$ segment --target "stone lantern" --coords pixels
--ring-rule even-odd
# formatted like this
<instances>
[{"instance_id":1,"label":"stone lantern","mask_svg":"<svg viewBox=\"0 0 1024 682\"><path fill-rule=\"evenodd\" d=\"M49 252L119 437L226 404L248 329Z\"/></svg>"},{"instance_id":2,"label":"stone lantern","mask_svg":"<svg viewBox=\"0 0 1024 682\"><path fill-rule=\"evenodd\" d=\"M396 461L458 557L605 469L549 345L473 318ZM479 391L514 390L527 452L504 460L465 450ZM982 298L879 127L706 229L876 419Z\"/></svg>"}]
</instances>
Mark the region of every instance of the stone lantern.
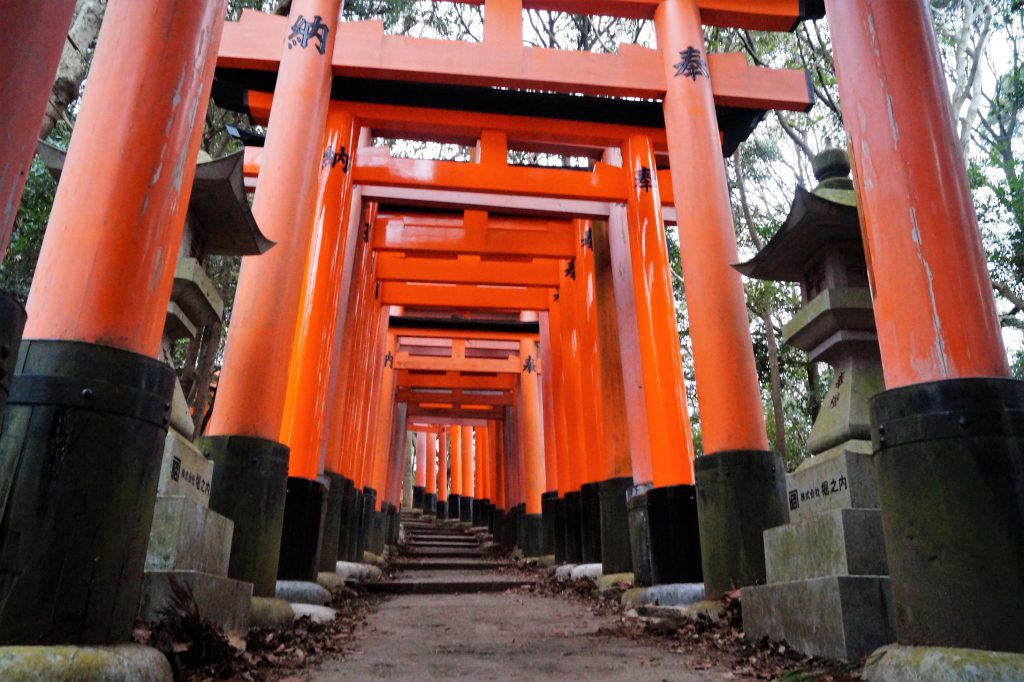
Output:
<instances>
[{"instance_id":1,"label":"stone lantern","mask_svg":"<svg viewBox=\"0 0 1024 682\"><path fill-rule=\"evenodd\" d=\"M875 479L869 421L869 398L885 390L867 270L848 155L842 150L829 150L817 156L812 164L819 184L812 192L799 187L789 215L776 235L752 260L736 267L741 273L756 279L791 282L800 284L802 306L783 330L783 341L806 352L810 360L825 362L833 368L832 379L806 444L813 456L787 477L791 523L764 532L767 584L742 590L744 626L748 636L783 639L803 653L839 658L863 656L894 639L889 582Z\"/></svg>"}]
</instances>

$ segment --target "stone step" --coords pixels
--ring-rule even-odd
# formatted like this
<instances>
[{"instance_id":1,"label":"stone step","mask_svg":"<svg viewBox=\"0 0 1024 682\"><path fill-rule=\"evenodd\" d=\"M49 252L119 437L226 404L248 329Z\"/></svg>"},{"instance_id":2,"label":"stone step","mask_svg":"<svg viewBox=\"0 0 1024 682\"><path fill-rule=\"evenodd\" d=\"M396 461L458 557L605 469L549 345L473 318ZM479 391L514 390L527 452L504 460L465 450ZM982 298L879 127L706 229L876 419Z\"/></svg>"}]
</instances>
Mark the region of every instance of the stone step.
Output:
<instances>
[{"instance_id":1,"label":"stone step","mask_svg":"<svg viewBox=\"0 0 1024 682\"><path fill-rule=\"evenodd\" d=\"M807 515L786 525L768 529L764 533L767 584L837 575L887 575L888 571L880 513L878 509L836 509L812 515Z\"/></svg>"},{"instance_id":2,"label":"stone step","mask_svg":"<svg viewBox=\"0 0 1024 682\"><path fill-rule=\"evenodd\" d=\"M399 559L392 565L397 571L450 570L494 570L501 566L509 564L498 560L445 558L435 559L427 558L425 559Z\"/></svg>"},{"instance_id":3,"label":"stone step","mask_svg":"<svg viewBox=\"0 0 1024 682\"><path fill-rule=\"evenodd\" d=\"M171 607L175 592L192 595L201 617L221 627L224 632L244 635L249 628L252 584L197 571L145 571L139 613L141 619L151 624L162 620L161 610Z\"/></svg>"},{"instance_id":4,"label":"stone step","mask_svg":"<svg viewBox=\"0 0 1024 682\"><path fill-rule=\"evenodd\" d=\"M402 556L415 557L452 558L460 557L469 558L488 557L494 554L493 549L483 548L435 548L403 547L400 553Z\"/></svg>"},{"instance_id":5,"label":"stone step","mask_svg":"<svg viewBox=\"0 0 1024 682\"><path fill-rule=\"evenodd\" d=\"M489 572L461 571L424 571L409 575L402 575L391 581L367 584L366 588L370 591L388 594L463 594L493 592L503 592L512 588L530 585L537 581L534 577Z\"/></svg>"},{"instance_id":6,"label":"stone step","mask_svg":"<svg viewBox=\"0 0 1024 682\"><path fill-rule=\"evenodd\" d=\"M405 543L410 546L419 547L475 547L480 545L480 542L474 538L468 539L447 540L425 539L411 539Z\"/></svg>"},{"instance_id":7,"label":"stone step","mask_svg":"<svg viewBox=\"0 0 1024 682\"><path fill-rule=\"evenodd\" d=\"M159 495L156 500L147 551L146 570L159 571L198 571L219 576L227 576L233 532L233 522L196 501L194 498L182 495Z\"/></svg>"},{"instance_id":8,"label":"stone step","mask_svg":"<svg viewBox=\"0 0 1024 682\"><path fill-rule=\"evenodd\" d=\"M744 634L751 642L767 636L771 641L784 641L792 648L804 654L832 658L860 658L895 640L895 626L889 578L877 576L833 576L743 588L741 598Z\"/></svg>"}]
</instances>

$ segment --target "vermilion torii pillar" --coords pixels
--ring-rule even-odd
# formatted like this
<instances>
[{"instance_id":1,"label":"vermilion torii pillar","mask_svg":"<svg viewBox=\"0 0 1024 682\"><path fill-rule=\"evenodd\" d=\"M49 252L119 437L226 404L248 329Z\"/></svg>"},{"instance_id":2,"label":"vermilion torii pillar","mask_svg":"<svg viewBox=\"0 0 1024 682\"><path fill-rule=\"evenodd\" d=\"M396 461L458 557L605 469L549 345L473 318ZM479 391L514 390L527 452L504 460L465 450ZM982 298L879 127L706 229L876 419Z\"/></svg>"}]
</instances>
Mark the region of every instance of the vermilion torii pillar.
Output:
<instances>
[{"instance_id":1,"label":"vermilion torii pillar","mask_svg":"<svg viewBox=\"0 0 1024 682\"><path fill-rule=\"evenodd\" d=\"M0 63L5 65L0 74L0 260L6 253L21 197L33 158L37 138L66 35L76 3L72 0L47 0L29 3L22 0L0 0L0 21L4 28L4 37L0 44ZM7 292L0 292L0 414L8 392L17 354L17 349L25 322L25 311L17 300Z\"/></svg>"},{"instance_id":2,"label":"vermilion torii pillar","mask_svg":"<svg viewBox=\"0 0 1024 682\"><path fill-rule=\"evenodd\" d=\"M474 500L474 485L473 470L474 448L474 429L470 426L465 426L462 430L461 459L462 496L460 506L459 519L464 522L472 522L472 507Z\"/></svg>"},{"instance_id":3,"label":"vermilion torii pillar","mask_svg":"<svg viewBox=\"0 0 1024 682\"><path fill-rule=\"evenodd\" d=\"M780 455L769 452L741 276L730 266L737 261L736 241L700 13L696 0L662 0L655 13L655 29L664 60L666 84L664 111L677 217L705 455L696 464L697 501L692 487L684 488L689 524L699 507L703 576L708 593L712 595L765 580L762 530L788 521L784 472ZM652 456L658 461L660 444L652 441Z\"/></svg>"},{"instance_id":4,"label":"vermilion torii pillar","mask_svg":"<svg viewBox=\"0 0 1024 682\"><path fill-rule=\"evenodd\" d=\"M416 439L415 481L413 491L413 500L412 504L413 508L423 510L425 509L424 498L427 486L427 443L429 431L417 431Z\"/></svg>"},{"instance_id":5,"label":"vermilion torii pillar","mask_svg":"<svg viewBox=\"0 0 1024 682\"><path fill-rule=\"evenodd\" d=\"M199 0L187 3L111 2L99 39L90 78L50 218L28 303L29 319L0 440L0 487L4 491L0 543L0 642L92 644L126 641L135 619L174 381L174 371L157 359L225 12L224 0ZM39 16L39 3L30 4L41 27L62 35L64 11L56 31L51 16ZM12 70L19 60L5 62L4 70ZM11 48L32 50L10 39Z\"/></svg>"},{"instance_id":6,"label":"vermilion torii pillar","mask_svg":"<svg viewBox=\"0 0 1024 682\"><path fill-rule=\"evenodd\" d=\"M448 501L448 519L459 519L461 511L461 502L463 490L462 468L463 458L463 426L454 424L450 429L451 444L449 469L450 473L450 483Z\"/></svg>"},{"instance_id":7,"label":"vermilion torii pillar","mask_svg":"<svg viewBox=\"0 0 1024 682\"><path fill-rule=\"evenodd\" d=\"M437 491L436 516L441 519L448 519L448 461L449 443L451 432L451 426L444 426L439 434L437 477Z\"/></svg>"},{"instance_id":8,"label":"vermilion torii pillar","mask_svg":"<svg viewBox=\"0 0 1024 682\"><path fill-rule=\"evenodd\" d=\"M871 405L880 504L900 643L1024 651L1024 453L1019 427L1024 421L1024 384L1011 381L971 194L929 9L925 0L827 0L846 128L850 135L878 334L887 389Z\"/></svg>"},{"instance_id":9,"label":"vermilion torii pillar","mask_svg":"<svg viewBox=\"0 0 1024 682\"><path fill-rule=\"evenodd\" d=\"M338 528L345 482L338 471L325 471L326 452L322 452L322 435L325 428L332 355L345 271L352 265L345 262L352 194L350 167L359 130L356 120L339 106L332 106L327 117L310 242L305 267L305 274L279 440L290 448L289 474L278 577L282 579L314 581L321 566L319 559L324 531L330 529L330 538L326 542L328 568L336 564Z\"/></svg>"},{"instance_id":10,"label":"vermilion torii pillar","mask_svg":"<svg viewBox=\"0 0 1024 682\"><path fill-rule=\"evenodd\" d=\"M526 557L540 556L542 548L542 495L545 489L544 460L545 456L541 416L541 394L536 364L538 356L535 341L531 339L522 339L519 354L523 367L519 380L520 418L522 425L522 439L521 444L523 467L521 475L525 507L525 512L520 521L522 525L520 548ZM522 313L521 320L531 322L539 318L536 313Z\"/></svg>"},{"instance_id":11,"label":"vermilion torii pillar","mask_svg":"<svg viewBox=\"0 0 1024 682\"><path fill-rule=\"evenodd\" d=\"M583 563L601 563L601 518L599 485L604 476L605 446L601 368L601 350L598 334L598 305L594 265L593 230L590 220L577 220L577 250L574 264L573 287L576 310L576 331L579 341L577 356L573 359L579 363L581 422L585 449L580 453L586 476L581 482L581 531Z\"/></svg>"},{"instance_id":12,"label":"vermilion torii pillar","mask_svg":"<svg viewBox=\"0 0 1024 682\"><path fill-rule=\"evenodd\" d=\"M437 514L438 489L437 477L438 463L438 453L437 449L439 434L438 426L433 426L428 431L426 449L426 477L424 499L424 514Z\"/></svg>"},{"instance_id":13,"label":"vermilion torii pillar","mask_svg":"<svg viewBox=\"0 0 1024 682\"><path fill-rule=\"evenodd\" d=\"M331 61L342 0L295 0L289 19L290 33L281 33L281 61L275 88L276 104L271 113L252 212L266 235L278 244L267 258L245 259L241 269L218 392L207 434L201 445L217 462L211 508L235 520L236 528L229 576L254 583L254 595L273 596L278 563L284 496L263 497L226 491L248 491L248 477L264 478L263 468L288 457L288 446L279 442L306 262L313 223L316 182L323 157L321 144L330 97ZM220 486L215 485L229 468L233 479ZM282 492L288 481L283 477L278 484ZM247 468L237 462L256 462Z\"/></svg>"}]
</instances>

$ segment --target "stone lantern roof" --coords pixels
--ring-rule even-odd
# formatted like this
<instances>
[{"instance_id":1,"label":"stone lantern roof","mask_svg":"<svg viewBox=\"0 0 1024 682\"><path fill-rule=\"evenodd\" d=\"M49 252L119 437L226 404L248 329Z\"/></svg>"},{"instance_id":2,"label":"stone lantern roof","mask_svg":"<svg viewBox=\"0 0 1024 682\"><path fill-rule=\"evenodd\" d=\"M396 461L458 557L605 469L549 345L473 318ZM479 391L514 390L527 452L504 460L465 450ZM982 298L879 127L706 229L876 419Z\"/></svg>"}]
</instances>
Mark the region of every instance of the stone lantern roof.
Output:
<instances>
[{"instance_id":1,"label":"stone lantern roof","mask_svg":"<svg viewBox=\"0 0 1024 682\"><path fill-rule=\"evenodd\" d=\"M813 161L813 169L819 184L812 192L798 186L789 215L778 231L759 253L750 260L734 266L742 274L755 279L776 281L803 282L808 262L825 247L847 244L863 251L857 207L856 193L849 175L851 169L847 154L841 150L830 150L817 155Z\"/></svg>"}]
</instances>

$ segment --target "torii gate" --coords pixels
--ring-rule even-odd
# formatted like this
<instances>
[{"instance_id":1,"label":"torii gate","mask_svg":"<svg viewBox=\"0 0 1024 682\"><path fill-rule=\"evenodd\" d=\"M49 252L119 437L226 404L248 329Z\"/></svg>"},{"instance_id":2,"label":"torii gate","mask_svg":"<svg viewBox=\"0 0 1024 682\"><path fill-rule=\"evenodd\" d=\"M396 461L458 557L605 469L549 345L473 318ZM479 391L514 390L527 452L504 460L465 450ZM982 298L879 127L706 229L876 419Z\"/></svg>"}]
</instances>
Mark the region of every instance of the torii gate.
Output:
<instances>
[{"instance_id":1,"label":"torii gate","mask_svg":"<svg viewBox=\"0 0 1024 682\"><path fill-rule=\"evenodd\" d=\"M8 643L123 641L132 625L153 498L156 463L173 376L155 357L184 215L181 188L189 186L224 16L224 0L183 3L119 2L109 8L29 299L29 315L0 441L0 489L6 490L0 546L0 639ZM1009 436L1023 402L1021 384L1010 381L969 190L925 1L826 0L859 186L887 391L874 403L882 504L900 641L1020 650L1024 615L1024 545L1019 488L1020 448ZM798 0L602 0L538 0L525 6L654 18L661 50L607 55L563 54L521 48L518 1L489 0L483 46L427 45L355 25L335 47L340 0L296 0L292 15L327 17L321 34L283 49L289 25L283 22L249 47L264 69L280 64L255 213L278 247L243 273L224 387L250 397L251 405L220 419L222 466L240 452L279 469L288 452L280 440L295 328L290 313L275 321L272 303L258 296L261 279L289 313L298 308L308 239L299 239L313 223L314 187L334 70L351 79L446 80L476 87L491 85L593 94L663 96L667 144L674 187L678 211L706 449L698 474L704 504L736 505L727 515L703 514L706 577L728 575L736 565L713 518L732 520L744 548L761 530L751 509L759 494L711 499L710 492L730 493L709 478L727 468L735 479L771 458L728 453L766 450L739 279L728 268L734 249L714 108L717 77L702 52L701 21L784 31L801 18ZM59 41L36 39L38 3L0 4L14 34L0 46L0 63L15 65L26 44L48 46L39 69L11 69L2 82L0 105L16 139L0 148L0 169L24 169L37 128L31 112L43 99L16 95L47 90ZM655 202L645 209L646 179L657 165L649 139L640 136L624 145L624 168L643 180L627 211L648 228L635 236L656 236L663 225ZM914 443L905 440L906 419L930 419L943 429L938 444L932 429ZM47 568L59 565L67 576L91 576L88 584L52 580ZM71 468L55 483L51 463L55 446ZM363 313L359 329L380 329L382 316ZM48 2L54 17L68 17L70 2ZM654 334L659 356L663 361L678 354ZM638 302L638 328L655 318ZM355 127L336 120L330 130L354 134ZM709 564L709 554L724 558L729 570ZM673 442L651 437L652 451ZM332 458L355 450L326 449ZM463 61L444 58L455 49Z\"/></svg>"}]
</instances>

